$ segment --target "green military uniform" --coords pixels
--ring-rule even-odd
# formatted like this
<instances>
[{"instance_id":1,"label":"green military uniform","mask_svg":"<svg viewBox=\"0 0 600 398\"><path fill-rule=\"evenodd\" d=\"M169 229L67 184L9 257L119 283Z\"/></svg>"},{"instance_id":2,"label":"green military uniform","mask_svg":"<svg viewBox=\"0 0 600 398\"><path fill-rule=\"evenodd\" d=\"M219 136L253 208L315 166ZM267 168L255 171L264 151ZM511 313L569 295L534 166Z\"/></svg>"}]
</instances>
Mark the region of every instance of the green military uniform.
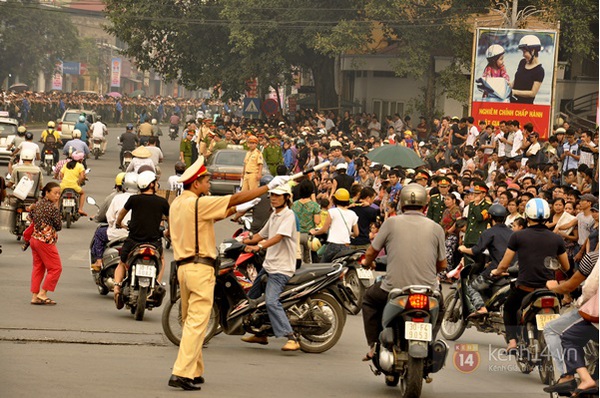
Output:
<instances>
[{"instance_id":1,"label":"green military uniform","mask_svg":"<svg viewBox=\"0 0 600 398\"><path fill-rule=\"evenodd\" d=\"M263 150L263 160L267 165L272 176L276 176L276 170L279 165L283 164L283 152L281 146L277 143L270 142ZM269 137L273 139L273 136Z\"/></svg>"},{"instance_id":2,"label":"green military uniform","mask_svg":"<svg viewBox=\"0 0 600 398\"><path fill-rule=\"evenodd\" d=\"M438 193L431 196L428 207L427 212L427 217L439 224L441 222L443 213L446 208L444 203L444 199L442 198L441 194Z\"/></svg>"},{"instance_id":3,"label":"green military uniform","mask_svg":"<svg viewBox=\"0 0 600 398\"><path fill-rule=\"evenodd\" d=\"M485 198L478 203L473 202L469 205L469 209L467 217L467 225L464 240L464 245L468 247L474 246L478 241L481 234L488 226L489 215L488 214L488 210L492 203ZM488 187L482 182L475 182L475 192L480 193L487 193Z\"/></svg>"},{"instance_id":4,"label":"green military uniform","mask_svg":"<svg viewBox=\"0 0 600 398\"><path fill-rule=\"evenodd\" d=\"M213 153L219 150L223 149L227 149L228 144L225 140L221 140L221 141L215 143L213 147Z\"/></svg>"}]
</instances>

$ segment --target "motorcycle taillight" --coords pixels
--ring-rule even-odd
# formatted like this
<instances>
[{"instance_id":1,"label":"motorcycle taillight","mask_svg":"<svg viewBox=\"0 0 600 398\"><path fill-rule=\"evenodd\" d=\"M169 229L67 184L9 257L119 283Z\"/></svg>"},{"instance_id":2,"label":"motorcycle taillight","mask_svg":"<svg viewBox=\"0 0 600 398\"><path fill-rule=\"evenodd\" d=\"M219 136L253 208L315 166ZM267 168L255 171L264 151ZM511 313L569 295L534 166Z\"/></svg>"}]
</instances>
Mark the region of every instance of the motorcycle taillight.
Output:
<instances>
[{"instance_id":1,"label":"motorcycle taillight","mask_svg":"<svg viewBox=\"0 0 600 398\"><path fill-rule=\"evenodd\" d=\"M542 298L541 301L541 307L544 308L553 308L555 305L555 298L553 297L549 297L547 298Z\"/></svg>"},{"instance_id":2,"label":"motorcycle taillight","mask_svg":"<svg viewBox=\"0 0 600 398\"><path fill-rule=\"evenodd\" d=\"M429 298L427 295L423 294L410 294L408 300L408 306L406 307L413 309L428 309L429 307Z\"/></svg>"},{"instance_id":3,"label":"motorcycle taillight","mask_svg":"<svg viewBox=\"0 0 600 398\"><path fill-rule=\"evenodd\" d=\"M414 317L410 320L412 320L412 322L417 323L424 323L424 318L418 318Z\"/></svg>"},{"instance_id":4,"label":"motorcycle taillight","mask_svg":"<svg viewBox=\"0 0 600 398\"><path fill-rule=\"evenodd\" d=\"M148 247L147 247L143 249L143 250L140 254L142 255L144 260L150 260L151 256L155 256L155 252L152 248Z\"/></svg>"}]
</instances>

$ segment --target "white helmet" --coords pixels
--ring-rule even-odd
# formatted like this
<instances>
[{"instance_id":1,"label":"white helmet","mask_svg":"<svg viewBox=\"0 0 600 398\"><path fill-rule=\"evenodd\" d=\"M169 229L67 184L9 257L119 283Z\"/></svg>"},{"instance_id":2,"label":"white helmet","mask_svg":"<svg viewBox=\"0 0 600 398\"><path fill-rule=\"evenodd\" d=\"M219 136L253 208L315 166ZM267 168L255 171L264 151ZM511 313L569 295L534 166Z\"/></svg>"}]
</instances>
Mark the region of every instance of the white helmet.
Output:
<instances>
[{"instance_id":1,"label":"white helmet","mask_svg":"<svg viewBox=\"0 0 600 398\"><path fill-rule=\"evenodd\" d=\"M157 119L152 119L151 122L152 125L156 125L157 123Z\"/></svg>"},{"instance_id":2,"label":"white helmet","mask_svg":"<svg viewBox=\"0 0 600 398\"><path fill-rule=\"evenodd\" d=\"M74 129L72 133L72 137L75 138L81 138L82 133L81 132L79 129Z\"/></svg>"},{"instance_id":3,"label":"white helmet","mask_svg":"<svg viewBox=\"0 0 600 398\"><path fill-rule=\"evenodd\" d=\"M540 198L535 198L528 201L525 208L525 214L527 218L533 220L542 221L550 217L550 208L548 202Z\"/></svg>"},{"instance_id":4,"label":"white helmet","mask_svg":"<svg viewBox=\"0 0 600 398\"><path fill-rule=\"evenodd\" d=\"M36 154L34 150L30 149L25 149L21 152L20 157L20 159L23 160L34 160Z\"/></svg>"},{"instance_id":5,"label":"white helmet","mask_svg":"<svg viewBox=\"0 0 600 398\"><path fill-rule=\"evenodd\" d=\"M140 190L143 190L147 188L150 184L156 180L156 175L154 172L147 170L148 171L144 171L138 175L137 181L137 185Z\"/></svg>"},{"instance_id":6,"label":"white helmet","mask_svg":"<svg viewBox=\"0 0 600 398\"><path fill-rule=\"evenodd\" d=\"M519 42L518 48L521 50L525 49L526 50L538 50L538 52L541 48L541 44L540 40L537 36L533 35L524 35Z\"/></svg>"},{"instance_id":7,"label":"white helmet","mask_svg":"<svg viewBox=\"0 0 600 398\"><path fill-rule=\"evenodd\" d=\"M138 177L137 173L132 172L128 172L130 173L126 173L124 178L123 179L122 187L125 192L133 192L131 193L138 191L137 181Z\"/></svg>"},{"instance_id":8,"label":"white helmet","mask_svg":"<svg viewBox=\"0 0 600 398\"><path fill-rule=\"evenodd\" d=\"M505 52L504 48L501 46L497 44L493 44L487 49L486 54L486 58L489 60L500 56L504 54Z\"/></svg>"}]
</instances>

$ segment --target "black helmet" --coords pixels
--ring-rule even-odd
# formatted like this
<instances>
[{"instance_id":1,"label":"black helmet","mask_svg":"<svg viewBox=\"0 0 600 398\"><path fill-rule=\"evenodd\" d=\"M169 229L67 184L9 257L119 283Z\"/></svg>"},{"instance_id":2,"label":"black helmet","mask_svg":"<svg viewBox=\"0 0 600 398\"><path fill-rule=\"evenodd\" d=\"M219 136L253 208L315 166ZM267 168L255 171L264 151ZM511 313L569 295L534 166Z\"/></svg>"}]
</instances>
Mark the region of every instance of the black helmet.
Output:
<instances>
[{"instance_id":1,"label":"black helmet","mask_svg":"<svg viewBox=\"0 0 600 398\"><path fill-rule=\"evenodd\" d=\"M273 176L269 175L265 175L260 179L259 186L264 186L268 184L273 180Z\"/></svg>"},{"instance_id":2,"label":"black helmet","mask_svg":"<svg viewBox=\"0 0 600 398\"><path fill-rule=\"evenodd\" d=\"M174 169L175 167L175 172L181 174L184 172L185 172L186 166L184 162L179 161L175 163Z\"/></svg>"},{"instance_id":3,"label":"black helmet","mask_svg":"<svg viewBox=\"0 0 600 398\"><path fill-rule=\"evenodd\" d=\"M492 204L489 209L488 212L492 218L497 219L505 219L507 215L507 211L505 207L500 204L495 203L497 204Z\"/></svg>"},{"instance_id":4,"label":"black helmet","mask_svg":"<svg viewBox=\"0 0 600 398\"><path fill-rule=\"evenodd\" d=\"M25 139L28 140L32 140L33 138L33 134L30 132L26 132L25 135Z\"/></svg>"}]
</instances>

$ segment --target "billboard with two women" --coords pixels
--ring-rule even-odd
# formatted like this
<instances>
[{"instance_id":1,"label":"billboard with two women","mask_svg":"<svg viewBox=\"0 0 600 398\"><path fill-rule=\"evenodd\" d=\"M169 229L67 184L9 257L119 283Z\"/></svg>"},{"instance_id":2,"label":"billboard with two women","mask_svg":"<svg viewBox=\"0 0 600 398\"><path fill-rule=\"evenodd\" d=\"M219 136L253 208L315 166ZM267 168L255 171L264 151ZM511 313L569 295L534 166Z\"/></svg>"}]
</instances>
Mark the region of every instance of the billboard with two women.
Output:
<instances>
[{"instance_id":1,"label":"billboard with two women","mask_svg":"<svg viewBox=\"0 0 600 398\"><path fill-rule=\"evenodd\" d=\"M539 133L540 139L547 139L551 128L552 106L554 95L554 77L557 49L557 32L548 30L527 30L478 28L474 54L471 98L472 114L476 121L484 120L488 124L496 126L502 121L518 120L522 126L527 123L533 123L534 131Z\"/></svg>"}]
</instances>

